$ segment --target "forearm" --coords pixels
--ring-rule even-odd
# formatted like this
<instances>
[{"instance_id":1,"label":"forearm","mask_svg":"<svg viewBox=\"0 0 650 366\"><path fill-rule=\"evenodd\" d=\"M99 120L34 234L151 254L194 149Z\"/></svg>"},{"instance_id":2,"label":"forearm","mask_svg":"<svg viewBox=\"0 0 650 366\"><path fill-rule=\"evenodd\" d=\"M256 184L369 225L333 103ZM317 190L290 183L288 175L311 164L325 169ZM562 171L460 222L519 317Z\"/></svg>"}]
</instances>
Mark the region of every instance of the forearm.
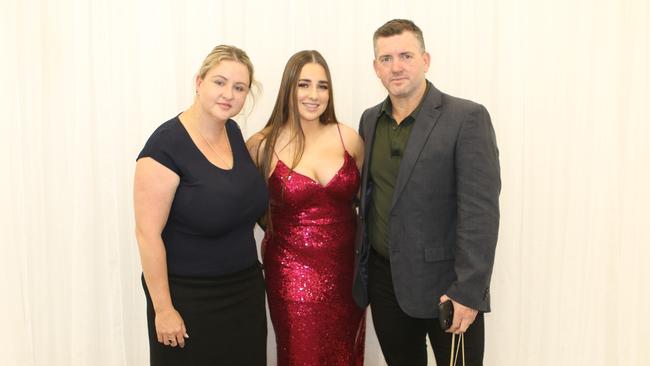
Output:
<instances>
[{"instance_id":1,"label":"forearm","mask_svg":"<svg viewBox=\"0 0 650 366\"><path fill-rule=\"evenodd\" d=\"M455 269L458 280L447 291L450 297L475 309L485 311L489 310L489 288L499 227L499 196L501 187L498 148L489 115L484 107L480 107L471 114L462 127L457 145L456 156L457 210L456 245Z\"/></svg>"},{"instance_id":2,"label":"forearm","mask_svg":"<svg viewBox=\"0 0 650 366\"><path fill-rule=\"evenodd\" d=\"M147 286L156 314L162 310L173 308L169 287L167 270L166 253L162 238L158 235L147 235L140 233L136 233L140 254L142 269Z\"/></svg>"}]
</instances>

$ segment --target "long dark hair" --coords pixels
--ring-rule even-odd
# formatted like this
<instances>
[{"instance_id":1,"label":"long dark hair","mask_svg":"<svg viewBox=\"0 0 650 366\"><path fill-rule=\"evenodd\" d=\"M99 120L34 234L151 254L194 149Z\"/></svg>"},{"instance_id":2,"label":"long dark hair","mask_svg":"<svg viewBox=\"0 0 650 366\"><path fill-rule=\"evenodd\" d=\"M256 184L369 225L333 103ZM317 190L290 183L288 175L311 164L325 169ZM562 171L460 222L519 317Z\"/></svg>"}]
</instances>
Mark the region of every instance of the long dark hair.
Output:
<instances>
[{"instance_id":1,"label":"long dark hair","mask_svg":"<svg viewBox=\"0 0 650 366\"><path fill-rule=\"evenodd\" d=\"M317 63L324 68L329 86L328 88L329 98L326 110L319 116L319 122L323 124L338 123L335 113L333 100L333 90L330 71L326 61L318 51L312 50L303 50L293 55L288 61L285 67L273 111L262 132L263 137L258 146L257 158L263 177L267 179L272 168L271 164L277 140L283 127L290 123L295 135L290 137L291 141L295 139L297 146L295 150L291 169L295 168L303 155L305 137L300 122L300 116L297 103L297 85L302 68L309 63ZM262 144L264 147L260 151Z\"/></svg>"}]
</instances>

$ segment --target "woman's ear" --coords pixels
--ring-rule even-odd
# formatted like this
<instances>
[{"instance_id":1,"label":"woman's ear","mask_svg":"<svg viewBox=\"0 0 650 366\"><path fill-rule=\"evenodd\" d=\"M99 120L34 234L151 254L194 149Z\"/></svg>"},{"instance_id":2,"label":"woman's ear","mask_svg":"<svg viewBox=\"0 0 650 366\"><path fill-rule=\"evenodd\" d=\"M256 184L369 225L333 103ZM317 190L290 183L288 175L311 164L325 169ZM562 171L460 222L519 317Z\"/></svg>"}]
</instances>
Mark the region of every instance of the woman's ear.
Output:
<instances>
[{"instance_id":1,"label":"woman's ear","mask_svg":"<svg viewBox=\"0 0 650 366\"><path fill-rule=\"evenodd\" d=\"M195 92L198 96L198 91L203 80L199 74L197 74L195 78Z\"/></svg>"}]
</instances>

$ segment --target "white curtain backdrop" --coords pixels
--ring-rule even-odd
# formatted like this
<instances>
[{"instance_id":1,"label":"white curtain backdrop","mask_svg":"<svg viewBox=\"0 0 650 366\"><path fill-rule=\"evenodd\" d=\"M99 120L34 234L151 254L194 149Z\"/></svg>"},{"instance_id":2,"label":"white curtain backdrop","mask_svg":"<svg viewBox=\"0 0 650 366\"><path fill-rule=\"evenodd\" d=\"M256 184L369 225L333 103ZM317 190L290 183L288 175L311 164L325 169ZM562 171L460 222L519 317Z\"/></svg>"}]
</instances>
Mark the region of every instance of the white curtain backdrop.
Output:
<instances>
[{"instance_id":1,"label":"white curtain backdrop","mask_svg":"<svg viewBox=\"0 0 650 366\"><path fill-rule=\"evenodd\" d=\"M648 208L650 204L650 6L648 0L547 0L297 1L268 1L0 0L0 159L0 200L0 365L145 365L148 361L144 302L132 212L132 179L136 155L153 129L188 106L193 98L193 77L205 55L218 43L236 44L249 52L264 90L238 119L246 138L261 128L270 113L284 65L291 54L302 49L319 49L331 65L337 115L356 129L361 112L386 96L372 69L372 32L387 20L398 17L412 18L423 30L432 61L428 77L440 90L483 103L491 113L501 153L503 188L501 199L502 221L492 286L493 312L486 317L486 365L650 365L650 242ZM366 365L384 365L373 329L369 324ZM274 334L269 328L269 365L275 365Z\"/></svg>"}]
</instances>

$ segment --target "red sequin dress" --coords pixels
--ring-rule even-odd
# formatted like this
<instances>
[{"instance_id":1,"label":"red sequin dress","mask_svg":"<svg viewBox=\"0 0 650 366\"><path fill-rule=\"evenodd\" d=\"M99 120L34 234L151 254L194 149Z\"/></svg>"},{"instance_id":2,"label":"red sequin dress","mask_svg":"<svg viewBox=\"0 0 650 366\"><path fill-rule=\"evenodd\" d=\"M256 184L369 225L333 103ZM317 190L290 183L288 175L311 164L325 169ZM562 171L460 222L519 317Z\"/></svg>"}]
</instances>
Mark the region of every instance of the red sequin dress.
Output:
<instances>
[{"instance_id":1,"label":"red sequin dress","mask_svg":"<svg viewBox=\"0 0 650 366\"><path fill-rule=\"evenodd\" d=\"M365 331L365 312L355 304L352 295L354 248L356 217L353 202L359 187L360 179L354 158L345 150L343 164L334 177L325 186L292 170L279 159L269 181L272 234L267 231L264 241L265 250L264 265L270 314L276 335L278 366L317 366L361 366L363 362Z\"/></svg>"}]
</instances>

